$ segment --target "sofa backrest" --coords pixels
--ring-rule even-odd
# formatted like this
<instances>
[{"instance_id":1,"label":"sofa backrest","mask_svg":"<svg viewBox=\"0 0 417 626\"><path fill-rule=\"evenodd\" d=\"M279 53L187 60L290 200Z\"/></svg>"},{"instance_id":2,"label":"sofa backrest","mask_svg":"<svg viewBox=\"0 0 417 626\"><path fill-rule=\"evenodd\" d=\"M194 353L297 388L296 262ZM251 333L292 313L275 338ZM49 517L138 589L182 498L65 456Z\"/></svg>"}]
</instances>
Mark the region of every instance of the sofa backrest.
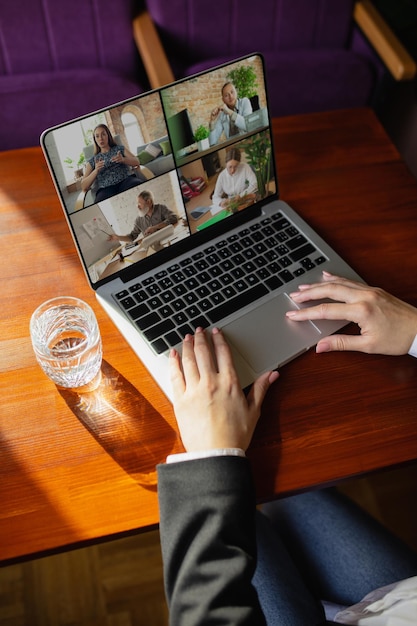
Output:
<instances>
[{"instance_id":1,"label":"sofa backrest","mask_svg":"<svg viewBox=\"0 0 417 626\"><path fill-rule=\"evenodd\" d=\"M135 45L132 36L132 22L135 0L72 0L68 2L53 0L20 0L2 3L0 22L0 75L26 74L84 68L107 68L133 77L137 70Z\"/></svg>"},{"instance_id":2,"label":"sofa backrest","mask_svg":"<svg viewBox=\"0 0 417 626\"><path fill-rule=\"evenodd\" d=\"M146 0L146 5L162 37L171 62L175 62L178 58L183 59L185 65L195 64L216 57L237 57L255 51L263 52L268 51L317 48L345 48L348 44L352 26L352 15L354 0L259 0L255 3L251 0L244 0L216 3L199 0Z\"/></svg>"}]
</instances>

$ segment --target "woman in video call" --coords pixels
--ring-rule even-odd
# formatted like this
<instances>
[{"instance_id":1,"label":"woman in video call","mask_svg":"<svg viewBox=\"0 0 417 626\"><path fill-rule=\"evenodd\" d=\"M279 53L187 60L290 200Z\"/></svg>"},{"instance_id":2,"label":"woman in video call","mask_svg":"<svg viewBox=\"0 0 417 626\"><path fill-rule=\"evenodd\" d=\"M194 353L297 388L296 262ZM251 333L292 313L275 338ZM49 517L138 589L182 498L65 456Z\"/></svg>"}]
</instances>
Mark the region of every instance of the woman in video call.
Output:
<instances>
[{"instance_id":1,"label":"woman in video call","mask_svg":"<svg viewBox=\"0 0 417 626\"><path fill-rule=\"evenodd\" d=\"M245 116L252 113L252 107L248 98L238 98L236 89L232 82L228 82L223 85L221 93L222 95L222 103L211 111L209 123L210 137L209 135L210 145L216 145L221 137L224 133L225 140L229 138L246 132L246 127Z\"/></svg>"},{"instance_id":2,"label":"woman in video call","mask_svg":"<svg viewBox=\"0 0 417 626\"><path fill-rule=\"evenodd\" d=\"M255 201L257 189L257 179L251 167L246 163L241 163L241 151L237 148L231 148L226 151L226 168L218 175L212 200L214 205L216 205L228 208L233 200Z\"/></svg>"},{"instance_id":3,"label":"woman in video call","mask_svg":"<svg viewBox=\"0 0 417 626\"><path fill-rule=\"evenodd\" d=\"M94 148L94 155L87 163L84 176L81 185L84 192L88 191L96 181L97 183L97 189L95 195L95 202L99 202L138 185L147 179L144 177L140 178L131 172L131 167L139 167L140 163L138 158L131 153L125 146L116 144L108 127L104 124L100 124L93 130Z\"/></svg>"}]
</instances>

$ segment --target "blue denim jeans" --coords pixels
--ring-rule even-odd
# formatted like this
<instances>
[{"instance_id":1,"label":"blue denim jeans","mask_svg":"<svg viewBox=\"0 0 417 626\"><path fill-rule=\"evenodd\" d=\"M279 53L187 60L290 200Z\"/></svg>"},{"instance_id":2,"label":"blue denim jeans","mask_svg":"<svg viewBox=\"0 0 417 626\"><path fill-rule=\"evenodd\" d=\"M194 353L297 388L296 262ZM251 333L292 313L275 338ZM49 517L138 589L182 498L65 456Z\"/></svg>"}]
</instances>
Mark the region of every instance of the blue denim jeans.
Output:
<instances>
[{"instance_id":1,"label":"blue denim jeans","mask_svg":"<svg viewBox=\"0 0 417 626\"><path fill-rule=\"evenodd\" d=\"M302 494L264 505L257 518L258 563L253 581L269 626L316 626L325 622L322 600L347 607L360 601L371 590L409 577L417 575L417 554L349 499L332 489Z\"/></svg>"}]
</instances>

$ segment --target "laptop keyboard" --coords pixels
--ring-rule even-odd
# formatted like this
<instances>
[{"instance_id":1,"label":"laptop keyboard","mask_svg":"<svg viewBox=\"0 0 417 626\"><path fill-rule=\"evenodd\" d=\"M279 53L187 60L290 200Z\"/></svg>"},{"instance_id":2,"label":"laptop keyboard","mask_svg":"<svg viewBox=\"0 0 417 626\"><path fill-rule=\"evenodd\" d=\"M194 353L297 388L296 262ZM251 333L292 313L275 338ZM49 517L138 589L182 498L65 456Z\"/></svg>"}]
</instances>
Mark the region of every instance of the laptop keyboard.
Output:
<instances>
[{"instance_id":1,"label":"laptop keyboard","mask_svg":"<svg viewBox=\"0 0 417 626\"><path fill-rule=\"evenodd\" d=\"M243 227L237 232L218 241L203 250L186 257L149 277L139 280L128 288L115 294L115 298L157 354L161 354L182 341L186 334L193 333L198 326L206 328L280 287L325 261L325 257L280 212L257 223Z\"/></svg>"}]
</instances>

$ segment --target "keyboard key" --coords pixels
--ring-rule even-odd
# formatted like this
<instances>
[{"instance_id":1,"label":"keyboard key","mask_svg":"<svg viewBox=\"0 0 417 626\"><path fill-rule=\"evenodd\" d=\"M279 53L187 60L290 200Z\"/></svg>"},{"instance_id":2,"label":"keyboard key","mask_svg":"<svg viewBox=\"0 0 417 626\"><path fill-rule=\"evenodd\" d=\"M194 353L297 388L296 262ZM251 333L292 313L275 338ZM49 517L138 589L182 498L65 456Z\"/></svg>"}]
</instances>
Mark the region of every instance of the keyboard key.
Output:
<instances>
[{"instance_id":1,"label":"keyboard key","mask_svg":"<svg viewBox=\"0 0 417 626\"><path fill-rule=\"evenodd\" d=\"M221 275L222 274L222 270L220 266L218 265L213 265L209 270L209 272L212 277L216 277Z\"/></svg>"},{"instance_id":2,"label":"keyboard key","mask_svg":"<svg viewBox=\"0 0 417 626\"><path fill-rule=\"evenodd\" d=\"M290 258L295 262L300 260L305 257L310 255L317 250L315 248L311 243L307 243L307 244L289 254Z\"/></svg>"},{"instance_id":3,"label":"keyboard key","mask_svg":"<svg viewBox=\"0 0 417 626\"><path fill-rule=\"evenodd\" d=\"M176 311L181 311L185 308L185 304L183 300L180 298L171 302L172 308Z\"/></svg>"},{"instance_id":4,"label":"keyboard key","mask_svg":"<svg viewBox=\"0 0 417 626\"><path fill-rule=\"evenodd\" d=\"M238 293L239 292L246 290L248 287L247 283L243 280L238 280L234 285L234 286Z\"/></svg>"},{"instance_id":5,"label":"keyboard key","mask_svg":"<svg viewBox=\"0 0 417 626\"><path fill-rule=\"evenodd\" d=\"M140 318L135 320L135 324L137 325L139 329L143 331L156 324L160 321L160 317L159 316L156 312L153 312Z\"/></svg>"},{"instance_id":6,"label":"keyboard key","mask_svg":"<svg viewBox=\"0 0 417 626\"><path fill-rule=\"evenodd\" d=\"M188 322L188 319L186 315L182 310L181 312L179 312L173 316L173 319L177 326L178 326L187 322Z\"/></svg>"},{"instance_id":7,"label":"keyboard key","mask_svg":"<svg viewBox=\"0 0 417 626\"><path fill-rule=\"evenodd\" d=\"M151 284L147 287L146 288L146 292L151 296L161 293L162 290L161 289L157 283L153 283L155 284Z\"/></svg>"},{"instance_id":8,"label":"keyboard key","mask_svg":"<svg viewBox=\"0 0 417 626\"><path fill-rule=\"evenodd\" d=\"M284 268L288 267L288 266L292 265L292 261L286 256L283 257L279 259L279 264Z\"/></svg>"},{"instance_id":9,"label":"keyboard key","mask_svg":"<svg viewBox=\"0 0 417 626\"><path fill-rule=\"evenodd\" d=\"M297 236L293 238L286 242L286 246L291 250L296 250L294 249L298 248L307 242L306 238L302 235L297 235Z\"/></svg>"},{"instance_id":10,"label":"keyboard key","mask_svg":"<svg viewBox=\"0 0 417 626\"><path fill-rule=\"evenodd\" d=\"M200 272L201 271L209 268L209 265L205 259L200 259L202 260L197 261L195 265L196 269Z\"/></svg>"},{"instance_id":11,"label":"keyboard key","mask_svg":"<svg viewBox=\"0 0 417 626\"><path fill-rule=\"evenodd\" d=\"M184 301L189 305L194 303L198 301L199 298L195 292L188 292L183 295L183 297Z\"/></svg>"},{"instance_id":12,"label":"keyboard key","mask_svg":"<svg viewBox=\"0 0 417 626\"><path fill-rule=\"evenodd\" d=\"M200 315L201 312L200 311L198 307L194 305L189 307L185 310L186 315L187 315L189 320L190 320Z\"/></svg>"},{"instance_id":13,"label":"keyboard key","mask_svg":"<svg viewBox=\"0 0 417 626\"><path fill-rule=\"evenodd\" d=\"M192 265L186 267L185 268L184 266L183 271L186 277L190 277L194 276L197 272L197 269Z\"/></svg>"},{"instance_id":14,"label":"keyboard key","mask_svg":"<svg viewBox=\"0 0 417 626\"><path fill-rule=\"evenodd\" d=\"M237 293L233 286L228 286L221 290L226 299L229 299L233 297Z\"/></svg>"},{"instance_id":15,"label":"keyboard key","mask_svg":"<svg viewBox=\"0 0 417 626\"><path fill-rule=\"evenodd\" d=\"M211 323L215 323L229 315L232 314L250 303L255 301L268 293L268 290L262 283L236 296L230 300L219 306L212 311L207 313L207 316Z\"/></svg>"},{"instance_id":16,"label":"keyboard key","mask_svg":"<svg viewBox=\"0 0 417 626\"><path fill-rule=\"evenodd\" d=\"M273 224L273 226L275 230L279 231L283 230L291 225L289 221L285 218L284 218L276 220Z\"/></svg>"},{"instance_id":17,"label":"keyboard key","mask_svg":"<svg viewBox=\"0 0 417 626\"><path fill-rule=\"evenodd\" d=\"M211 291L214 292L220 290L222 286L218 279L214 279L208 283L208 285Z\"/></svg>"},{"instance_id":18,"label":"keyboard key","mask_svg":"<svg viewBox=\"0 0 417 626\"><path fill-rule=\"evenodd\" d=\"M212 303L207 297L199 302L199 306L202 311L204 312L209 310L214 307Z\"/></svg>"},{"instance_id":19,"label":"keyboard key","mask_svg":"<svg viewBox=\"0 0 417 626\"><path fill-rule=\"evenodd\" d=\"M204 298L210 295L210 290L205 286L199 286L196 290L196 294L197 294L199 298Z\"/></svg>"},{"instance_id":20,"label":"keyboard key","mask_svg":"<svg viewBox=\"0 0 417 626\"><path fill-rule=\"evenodd\" d=\"M151 342L165 334L174 329L174 325L171 319L162 321L158 324L153 326L145 331L145 336L147 340Z\"/></svg>"},{"instance_id":21,"label":"keyboard key","mask_svg":"<svg viewBox=\"0 0 417 626\"><path fill-rule=\"evenodd\" d=\"M161 299L166 303L170 303L174 298L175 297L172 291L168 290L164 291L162 291L160 295Z\"/></svg>"},{"instance_id":22,"label":"keyboard key","mask_svg":"<svg viewBox=\"0 0 417 626\"><path fill-rule=\"evenodd\" d=\"M214 305L218 305L225 301L225 299L223 295L219 292L215 293L214 293L210 296L210 300L212 301Z\"/></svg>"},{"instance_id":23,"label":"keyboard key","mask_svg":"<svg viewBox=\"0 0 417 626\"><path fill-rule=\"evenodd\" d=\"M180 283L184 281L186 277L185 278L185 274L181 271L177 271L173 273L172 273L171 277L175 283Z\"/></svg>"},{"instance_id":24,"label":"keyboard key","mask_svg":"<svg viewBox=\"0 0 417 626\"><path fill-rule=\"evenodd\" d=\"M148 302L148 307L149 305L150 309L156 309L162 305L162 300L158 297L152 297L154 298L150 298Z\"/></svg>"},{"instance_id":25,"label":"keyboard key","mask_svg":"<svg viewBox=\"0 0 417 626\"><path fill-rule=\"evenodd\" d=\"M187 288L191 290L196 289L199 285L199 283L196 278L189 278L184 283Z\"/></svg>"},{"instance_id":26,"label":"keyboard key","mask_svg":"<svg viewBox=\"0 0 417 626\"><path fill-rule=\"evenodd\" d=\"M129 296L124 298L120 301L120 303L124 309L128 309L132 307L133 306L135 306L136 302L133 297Z\"/></svg>"},{"instance_id":27,"label":"keyboard key","mask_svg":"<svg viewBox=\"0 0 417 626\"><path fill-rule=\"evenodd\" d=\"M257 275L263 280L267 279L270 275L270 273L266 267L262 268L257 271Z\"/></svg>"},{"instance_id":28,"label":"keyboard key","mask_svg":"<svg viewBox=\"0 0 417 626\"><path fill-rule=\"evenodd\" d=\"M206 317L205 317L201 315L191 320L191 322L190 323L195 331L198 327L207 328L210 324Z\"/></svg>"},{"instance_id":29,"label":"keyboard key","mask_svg":"<svg viewBox=\"0 0 417 626\"><path fill-rule=\"evenodd\" d=\"M161 317L166 318L172 315L174 311L173 310L169 305L165 305L158 310L160 311L158 311Z\"/></svg>"},{"instance_id":30,"label":"keyboard key","mask_svg":"<svg viewBox=\"0 0 417 626\"><path fill-rule=\"evenodd\" d=\"M173 347L179 343L180 343L182 339L180 335L175 331L172 331L163 337L168 346Z\"/></svg>"},{"instance_id":31,"label":"keyboard key","mask_svg":"<svg viewBox=\"0 0 417 626\"><path fill-rule=\"evenodd\" d=\"M187 288L182 284L176 284L172 289L172 290L176 296L180 296L184 295L187 291Z\"/></svg>"},{"instance_id":32,"label":"keyboard key","mask_svg":"<svg viewBox=\"0 0 417 626\"><path fill-rule=\"evenodd\" d=\"M300 263L303 268L308 271L309 270L315 267L315 263L312 262L310 258L307 257L307 258L302 259Z\"/></svg>"},{"instance_id":33,"label":"keyboard key","mask_svg":"<svg viewBox=\"0 0 417 626\"><path fill-rule=\"evenodd\" d=\"M160 280L158 284L163 290L168 289L173 285L173 281L169 278L164 278Z\"/></svg>"},{"instance_id":34,"label":"keyboard key","mask_svg":"<svg viewBox=\"0 0 417 626\"><path fill-rule=\"evenodd\" d=\"M244 275L245 277L245 271L240 267L236 267L231 271L232 277L233 275L235 279L242 278ZM248 262L244 264L247 265L254 265L250 262Z\"/></svg>"},{"instance_id":35,"label":"keyboard key","mask_svg":"<svg viewBox=\"0 0 417 626\"><path fill-rule=\"evenodd\" d=\"M235 280L235 279L231 274L227 273L225 274L223 274L220 279L223 284L224 285L228 285L234 282Z\"/></svg>"},{"instance_id":36,"label":"keyboard key","mask_svg":"<svg viewBox=\"0 0 417 626\"><path fill-rule=\"evenodd\" d=\"M265 281L265 282L270 290L272 291L282 286L283 282L276 276L272 276Z\"/></svg>"},{"instance_id":37,"label":"keyboard key","mask_svg":"<svg viewBox=\"0 0 417 626\"><path fill-rule=\"evenodd\" d=\"M149 307L145 304L140 304L142 305L137 306L134 308L129 310L128 312L130 317L134 320L138 319L150 313L150 311Z\"/></svg>"},{"instance_id":38,"label":"keyboard key","mask_svg":"<svg viewBox=\"0 0 417 626\"><path fill-rule=\"evenodd\" d=\"M304 274L305 272L305 268L304 270L301 266L294 271L294 276L297 277L298 277Z\"/></svg>"},{"instance_id":39,"label":"keyboard key","mask_svg":"<svg viewBox=\"0 0 417 626\"><path fill-rule=\"evenodd\" d=\"M250 287L260 282L260 279L255 275L257 274L248 274L250 275L246 276L246 280Z\"/></svg>"},{"instance_id":40,"label":"keyboard key","mask_svg":"<svg viewBox=\"0 0 417 626\"><path fill-rule=\"evenodd\" d=\"M289 282L293 279L293 275L291 274L289 270L284 270L280 272L279 271L279 276L283 281L285 283Z\"/></svg>"},{"instance_id":41,"label":"keyboard key","mask_svg":"<svg viewBox=\"0 0 417 626\"><path fill-rule=\"evenodd\" d=\"M157 354L161 354L167 350L168 350L169 347L162 337L152 343L151 346Z\"/></svg>"},{"instance_id":42,"label":"keyboard key","mask_svg":"<svg viewBox=\"0 0 417 626\"><path fill-rule=\"evenodd\" d=\"M193 334L194 332L193 328L188 324L185 324L177 329L178 334L180 335L182 339L188 334Z\"/></svg>"},{"instance_id":43,"label":"keyboard key","mask_svg":"<svg viewBox=\"0 0 417 626\"><path fill-rule=\"evenodd\" d=\"M286 234L290 237L295 237L295 236L299 235L299 231L293 226L291 226L285 230Z\"/></svg>"}]
</instances>

